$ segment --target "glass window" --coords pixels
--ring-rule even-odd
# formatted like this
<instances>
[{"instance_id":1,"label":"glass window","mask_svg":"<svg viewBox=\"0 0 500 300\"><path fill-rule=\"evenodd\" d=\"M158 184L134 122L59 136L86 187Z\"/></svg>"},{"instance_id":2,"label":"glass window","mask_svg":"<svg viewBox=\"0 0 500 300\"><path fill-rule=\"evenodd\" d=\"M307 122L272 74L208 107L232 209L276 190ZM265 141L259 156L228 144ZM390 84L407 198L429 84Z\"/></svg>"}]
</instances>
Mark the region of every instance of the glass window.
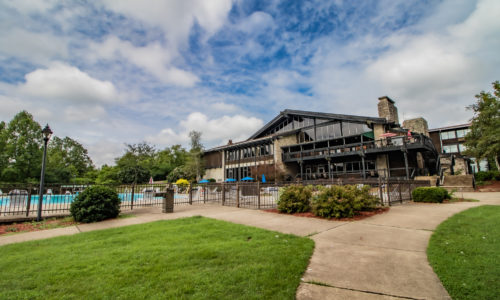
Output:
<instances>
[{"instance_id":1,"label":"glass window","mask_svg":"<svg viewBox=\"0 0 500 300\"><path fill-rule=\"evenodd\" d=\"M463 152L468 148L463 144L459 144L458 146L459 150L461 153Z\"/></svg>"},{"instance_id":2,"label":"glass window","mask_svg":"<svg viewBox=\"0 0 500 300\"><path fill-rule=\"evenodd\" d=\"M459 129L461 130L457 130L456 133L457 138L461 138L465 137L465 135L471 130L469 129Z\"/></svg>"},{"instance_id":3,"label":"glass window","mask_svg":"<svg viewBox=\"0 0 500 300\"><path fill-rule=\"evenodd\" d=\"M454 145L444 145L443 148L443 153L456 153L458 152L458 148L456 144L452 144Z\"/></svg>"},{"instance_id":4,"label":"glass window","mask_svg":"<svg viewBox=\"0 0 500 300\"><path fill-rule=\"evenodd\" d=\"M443 140L452 139L456 138L455 131L444 131L446 132L441 132L441 139Z\"/></svg>"}]
</instances>

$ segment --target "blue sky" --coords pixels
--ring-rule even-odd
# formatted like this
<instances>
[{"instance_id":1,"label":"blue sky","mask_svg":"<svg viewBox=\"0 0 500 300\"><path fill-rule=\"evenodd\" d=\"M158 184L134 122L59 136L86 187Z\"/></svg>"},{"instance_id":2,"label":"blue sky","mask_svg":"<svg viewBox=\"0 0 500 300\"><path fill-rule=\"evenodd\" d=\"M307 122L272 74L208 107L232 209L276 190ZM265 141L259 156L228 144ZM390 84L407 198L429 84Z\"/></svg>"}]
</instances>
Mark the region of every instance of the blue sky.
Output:
<instances>
[{"instance_id":1,"label":"blue sky","mask_svg":"<svg viewBox=\"0 0 500 300\"><path fill-rule=\"evenodd\" d=\"M70 136L85 145L96 165L113 164L114 158L122 154L124 143L150 142L160 148L180 143L188 147L188 131L202 131L202 141L207 148L232 140L246 139L281 111L287 108L358 115L377 116L377 97L387 95L395 100L401 120L422 116L434 127L467 122L473 116L465 108L480 90L490 90L491 82L500 79L500 2L492 0L476 1L258 1L227 0L132 1L70 1L0 0L0 120L9 121L18 111L27 110L41 123L49 123L57 136Z\"/></svg>"}]
</instances>

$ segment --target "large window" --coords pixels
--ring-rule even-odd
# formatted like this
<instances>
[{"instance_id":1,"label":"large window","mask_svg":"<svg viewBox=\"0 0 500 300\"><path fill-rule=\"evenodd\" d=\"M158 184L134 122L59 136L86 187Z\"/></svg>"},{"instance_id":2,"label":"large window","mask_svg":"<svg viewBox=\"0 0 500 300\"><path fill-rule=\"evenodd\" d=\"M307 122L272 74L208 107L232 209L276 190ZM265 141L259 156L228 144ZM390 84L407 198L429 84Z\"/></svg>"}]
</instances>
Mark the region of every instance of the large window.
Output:
<instances>
[{"instance_id":1,"label":"large window","mask_svg":"<svg viewBox=\"0 0 500 300\"><path fill-rule=\"evenodd\" d=\"M450 145L444 145L443 148L443 153L457 153L458 151L458 146L457 144L454 144Z\"/></svg>"},{"instance_id":2,"label":"large window","mask_svg":"<svg viewBox=\"0 0 500 300\"><path fill-rule=\"evenodd\" d=\"M469 129L459 129L461 130L457 130L456 133L457 138L461 138L465 137L465 135L471 130Z\"/></svg>"},{"instance_id":3,"label":"large window","mask_svg":"<svg viewBox=\"0 0 500 300\"><path fill-rule=\"evenodd\" d=\"M455 131L443 131L445 132L441 132L441 139L443 140L452 139L456 138Z\"/></svg>"},{"instance_id":4,"label":"large window","mask_svg":"<svg viewBox=\"0 0 500 300\"><path fill-rule=\"evenodd\" d=\"M461 153L465 151L466 151L466 146L463 144L459 144L458 146L459 150Z\"/></svg>"}]
</instances>

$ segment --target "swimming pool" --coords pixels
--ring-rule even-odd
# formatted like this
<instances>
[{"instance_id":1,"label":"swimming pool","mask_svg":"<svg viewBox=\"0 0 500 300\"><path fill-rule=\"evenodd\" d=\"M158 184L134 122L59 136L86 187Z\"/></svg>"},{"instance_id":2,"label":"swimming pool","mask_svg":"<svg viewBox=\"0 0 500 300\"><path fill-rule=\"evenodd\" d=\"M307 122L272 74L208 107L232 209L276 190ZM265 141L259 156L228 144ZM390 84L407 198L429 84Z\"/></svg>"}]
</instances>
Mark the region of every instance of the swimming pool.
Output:
<instances>
[{"instance_id":1,"label":"swimming pool","mask_svg":"<svg viewBox=\"0 0 500 300\"><path fill-rule=\"evenodd\" d=\"M42 204L68 204L72 203L74 199L77 195L70 194L66 194L62 195L54 194L56 195L43 195L43 200ZM11 204L15 204L19 205L27 202L28 196L26 195L2 195L0 198L0 206L7 206ZM138 193L134 193L134 201L149 200L161 201L164 197L155 197L151 194ZM130 202L132 193L119 193L118 195L122 203L123 202ZM39 195L31 195L31 203L37 204L39 200ZM182 195L174 195L174 199L180 199Z\"/></svg>"}]
</instances>

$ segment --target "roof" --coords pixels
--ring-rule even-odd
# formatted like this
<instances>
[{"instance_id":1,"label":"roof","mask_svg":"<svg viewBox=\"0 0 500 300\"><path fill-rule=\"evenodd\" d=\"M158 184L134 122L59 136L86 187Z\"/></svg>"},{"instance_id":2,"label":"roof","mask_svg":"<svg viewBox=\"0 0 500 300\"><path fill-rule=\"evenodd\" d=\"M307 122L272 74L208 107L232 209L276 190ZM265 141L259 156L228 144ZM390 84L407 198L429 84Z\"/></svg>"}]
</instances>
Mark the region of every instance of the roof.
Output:
<instances>
[{"instance_id":1,"label":"roof","mask_svg":"<svg viewBox=\"0 0 500 300\"><path fill-rule=\"evenodd\" d=\"M465 123L467 124L451 125L451 126L436 128L427 130L430 132L434 132L450 130L454 129L469 128L471 125L471 123Z\"/></svg>"},{"instance_id":2,"label":"roof","mask_svg":"<svg viewBox=\"0 0 500 300\"><path fill-rule=\"evenodd\" d=\"M298 110L294 110L286 109L269 122L263 127L248 139L252 139L258 136L277 123L281 119L289 115L294 115L306 117L311 117L327 119L334 120L338 120L351 121L359 123L365 123L368 121L372 123L381 124L388 124L387 120L385 118L361 116L338 114L315 112Z\"/></svg>"},{"instance_id":3,"label":"roof","mask_svg":"<svg viewBox=\"0 0 500 300\"><path fill-rule=\"evenodd\" d=\"M236 148L244 146L247 146L255 144L260 144L268 140L272 140L277 135L272 135L274 136L268 136L261 138L243 141L224 145L215 147L204 151L205 153L210 152L214 152L222 150L229 148Z\"/></svg>"}]
</instances>

